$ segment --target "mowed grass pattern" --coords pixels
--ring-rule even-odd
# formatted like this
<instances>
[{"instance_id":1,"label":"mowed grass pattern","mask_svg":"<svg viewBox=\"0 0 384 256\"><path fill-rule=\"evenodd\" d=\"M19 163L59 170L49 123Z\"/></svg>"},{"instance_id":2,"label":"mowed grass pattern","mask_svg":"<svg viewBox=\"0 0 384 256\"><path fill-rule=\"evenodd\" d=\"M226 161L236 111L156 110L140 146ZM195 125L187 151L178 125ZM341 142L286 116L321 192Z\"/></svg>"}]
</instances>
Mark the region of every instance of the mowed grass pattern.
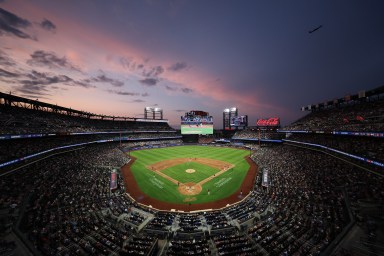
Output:
<instances>
[{"instance_id":1,"label":"mowed grass pattern","mask_svg":"<svg viewBox=\"0 0 384 256\"><path fill-rule=\"evenodd\" d=\"M209 166L194 162L188 162L186 163L170 167L161 172L165 174L181 182L181 183L185 183L190 182L197 183L211 176L220 171L217 169L213 168ZM193 173L186 173L187 168L188 169L193 169L196 171Z\"/></svg>"},{"instance_id":2,"label":"mowed grass pattern","mask_svg":"<svg viewBox=\"0 0 384 256\"><path fill-rule=\"evenodd\" d=\"M134 151L129 153L137 159L131 167L132 172L142 192L151 197L161 201L183 204L185 204L185 199L193 197L191 204L209 202L228 197L240 188L250 166L243 157L249 155L249 151L240 149L222 147L206 146L178 146L167 148L149 149ZM168 159L176 159L179 158L207 158L216 159L233 164L235 167L208 182L203 185L203 190L200 194L192 196L181 195L178 191L177 185L149 170L146 166ZM219 171L207 165L203 172L197 172L194 180L199 181ZM171 174L170 176L181 181L190 179L191 175L184 171L174 170L170 170ZM168 175L168 170L163 170ZM210 195L207 194L209 189ZM185 164L193 164L191 162ZM197 163L194 164L202 165Z\"/></svg>"}]
</instances>

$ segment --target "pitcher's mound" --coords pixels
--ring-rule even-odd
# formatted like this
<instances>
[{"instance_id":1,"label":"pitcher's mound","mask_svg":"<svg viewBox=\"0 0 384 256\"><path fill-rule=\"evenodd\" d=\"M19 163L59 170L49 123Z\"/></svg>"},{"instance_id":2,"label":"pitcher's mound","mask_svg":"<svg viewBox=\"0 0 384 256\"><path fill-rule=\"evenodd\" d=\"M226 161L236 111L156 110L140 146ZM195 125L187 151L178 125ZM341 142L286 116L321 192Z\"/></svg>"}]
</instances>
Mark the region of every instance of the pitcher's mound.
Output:
<instances>
[{"instance_id":1,"label":"pitcher's mound","mask_svg":"<svg viewBox=\"0 0 384 256\"><path fill-rule=\"evenodd\" d=\"M193 173L196 171L193 169L188 169L184 171L187 173Z\"/></svg>"},{"instance_id":2,"label":"pitcher's mound","mask_svg":"<svg viewBox=\"0 0 384 256\"><path fill-rule=\"evenodd\" d=\"M186 184L181 184L178 188L179 192L184 195L195 195L199 194L202 190L202 186L194 183L184 183Z\"/></svg>"}]
</instances>

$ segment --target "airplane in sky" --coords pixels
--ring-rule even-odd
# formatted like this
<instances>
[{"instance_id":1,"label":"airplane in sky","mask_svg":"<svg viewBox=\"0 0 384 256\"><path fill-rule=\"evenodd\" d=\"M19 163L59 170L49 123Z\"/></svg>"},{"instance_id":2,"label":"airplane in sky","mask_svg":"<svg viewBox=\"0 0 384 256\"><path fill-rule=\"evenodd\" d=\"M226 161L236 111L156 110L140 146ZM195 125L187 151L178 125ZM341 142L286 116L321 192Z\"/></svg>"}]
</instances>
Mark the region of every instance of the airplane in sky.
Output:
<instances>
[{"instance_id":1,"label":"airplane in sky","mask_svg":"<svg viewBox=\"0 0 384 256\"><path fill-rule=\"evenodd\" d=\"M321 28L322 28L322 25L319 26L309 31L308 32L308 33L312 33L316 31Z\"/></svg>"}]
</instances>

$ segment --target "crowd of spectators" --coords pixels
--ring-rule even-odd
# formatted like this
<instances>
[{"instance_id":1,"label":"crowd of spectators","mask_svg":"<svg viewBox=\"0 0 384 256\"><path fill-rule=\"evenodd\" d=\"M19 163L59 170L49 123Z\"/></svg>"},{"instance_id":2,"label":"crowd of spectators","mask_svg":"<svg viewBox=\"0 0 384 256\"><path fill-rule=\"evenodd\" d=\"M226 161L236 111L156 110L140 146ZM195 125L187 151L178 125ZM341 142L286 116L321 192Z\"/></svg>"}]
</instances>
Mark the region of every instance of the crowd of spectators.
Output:
<instances>
[{"instance_id":1,"label":"crowd of spectators","mask_svg":"<svg viewBox=\"0 0 384 256\"><path fill-rule=\"evenodd\" d=\"M137 226L138 226L143 223L146 218L146 216L144 216L137 212L133 211L130 212L130 213L125 216L124 216L123 220L124 220Z\"/></svg>"},{"instance_id":2,"label":"crowd of spectators","mask_svg":"<svg viewBox=\"0 0 384 256\"><path fill-rule=\"evenodd\" d=\"M2 163L23 157L55 148L83 143L93 142L101 140L113 140L117 142L130 143L133 141L139 140L141 144L146 143L154 144L149 140L155 140L155 144L159 144L162 140L167 143L180 135L174 133L156 132L157 133L149 132L141 132L127 135L111 134L83 135L72 135L52 136L40 138L12 139L0 140L0 163Z\"/></svg>"},{"instance_id":3,"label":"crowd of spectators","mask_svg":"<svg viewBox=\"0 0 384 256\"><path fill-rule=\"evenodd\" d=\"M255 244L248 236L242 234L232 233L227 234L223 234L213 237L212 239L217 249L218 255L242 255L247 256L260 255L258 250Z\"/></svg>"},{"instance_id":4,"label":"crowd of spectators","mask_svg":"<svg viewBox=\"0 0 384 256\"><path fill-rule=\"evenodd\" d=\"M168 124L167 122L153 122L133 121L131 120L125 121L94 119L83 117L72 116L39 110L27 109L16 107L1 107L0 110L0 134L26 134L37 133L35 134L58 133L87 132L114 131L144 131L148 130L165 131L169 131L173 130Z\"/></svg>"},{"instance_id":5,"label":"crowd of spectators","mask_svg":"<svg viewBox=\"0 0 384 256\"><path fill-rule=\"evenodd\" d=\"M210 247L208 241L205 237L186 237L188 238L180 237L175 237L169 241L168 248L166 255L172 256L183 255L211 255Z\"/></svg>"},{"instance_id":6,"label":"crowd of spectators","mask_svg":"<svg viewBox=\"0 0 384 256\"><path fill-rule=\"evenodd\" d=\"M281 250L296 251L305 254L316 254L322 251L337 236L350 220L347 213L346 200L350 202L352 215L358 218L360 212L361 202L366 200L381 205L384 199L384 194L380 189L384 184L384 179L380 176L371 173L324 154L288 146L278 146L269 148L260 148L253 156L256 162L269 170L271 184L267 189L271 202L276 212L283 217L290 216L294 217L296 226L298 233L292 232L294 238L302 243L295 243L295 247L281 248ZM281 227L275 230L281 231Z\"/></svg>"},{"instance_id":7,"label":"crowd of spectators","mask_svg":"<svg viewBox=\"0 0 384 256\"><path fill-rule=\"evenodd\" d=\"M101 140L127 141L144 140L168 140L181 136L165 122L118 121L93 119L82 117L71 116L38 110L27 109L16 107L6 107L2 106L0 109L0 135L9 135L32 134L41 134L43 137L23 138L24 137L0 139L0 163L3 163L59 147L68 146L80 143L86 143ZM68 135L73 132L79 133L90 132L112 132L110 133L86 134Z\"/></svg>"},{"instance_id":8,"label":"crowd of spectators","mask_svg":"<svg viewBox=\"0 0 384 256\"><path fill-rule=\"evenodd\" d=\"M140 236L133 236L119 253L119 255L123 256L140 255L156 255L157 250L157 240L155 237L147 235L142 235Z\"/></svg>"},{"instance_id":9,"label":"crowd of spectators","mask_svg":"<svg viewBox=\"0 0 384 256\"><path fill-rule=\"evenodd\" d=\"M239 203L220 210L190 214L158 211L138 205L126 195L122 176L118 175L119 188L113 193L108 189L111 169L118 169L130 160L124 151L139 147L163 146L181 144L181 139L172 138L176 133L160 132L171 128L153 125L132 126L119 122L96 120L84 120L84 118L63 116L45 112L30 110L2 110L1 119L5 125L0 129L3 134L14 129L13 133L86 131L137 129L138 133L122 135L125 139L138 139L138 141L93 144L79 147L72 151L31 163L10 174L0 178L0 213L1 217L0 230L7 230L9 225L20 230L23 240L32 249L46 255L107 255L116 254L125 255L154 253L160 246L156 236L148 235L152 230L163 234L190 233L189 237L174 236L166 238L166 255L177 255L181 251L188 255L208 255L215 253L222 255L317 255L325 250L343 231L353 218L363 220L367 218L362 211L363 202L382 206L384 201L384 178L328 155L288 145L279 145L268 147L253 146L252 159L262 168L268 169L269 177L268 187L260 186L260 175L252 191ZM342 129L366 130L373 126L379 132L384 107L381 102L369 102L365 105L354 105L314 112L286 129ZM118 134L98 135L55 136L46 138L0 140L0 163L51 148L102 139L121 138ZM382 139L361 137L346 137L342 136L293 134L290 139L320 144L384 162L383 149L380 145ZM233 139L258 139L259 130L246 129L236 133ZM0 253L15 250L16 243L0 238ZM259 136L264 139L272 139L279 135L274 131L262 130ZM359 115L365 120L351 120Z\"/></svg>"},{"instance_id":10,"label":"crowd of spectators","mask_svg":"<svg viewBox=\"0 0 384 256\"><path fill-rule=\"evenodd\" d=\"M295 122L283 128L283 130L307 130L314 131L318 130L325 131L366 131L370 132L375 131L384 131L384 99L375 101L357 102L354 104L350 104L319 110L314 110L307 115Z\"/></svg>"},{"instance_id":11,"label":"crowd of spectators","mask_svg":"<svg viewBox=\"0 0 384 256\"><path fill-rule=\"evenodd\" d=\"M237 131L232 138L232 140L258 140L259 138L262 140L272 140L281 139L282 135L283 134L279 133L274 129L259 129L250 127L243 130Z\"/></svg>"},{"instance_id":12,"label":"crowd of spectators","mask_svg":"<svg viewBox=\"0 0 384 256\"><path fill-rule=\"evenodd\" d=\"M181 215L179 219L179 223L178 223L181 230L185 232L192 232L197 230L202 224L200 219L198 215L192 215L188 214L190 215Z\"/></svg>"},{"instance_id":13,"label":"crowd of spectators","mask_svg":"<svg viewBox=\"0 0 384 256\"><path fill-rule=\"evenodd\" d=\"M168 239L168 247L169 255L174 255L180 247L191 253L206 255L213 251L220 255L233 254L244 255L289 254L317 254L323 251L342 231L350 221L345 200L350 200L351 211L354 216L360 216L360 200L382 203L384 199L383 179L322 153L316 153L286 145L258 148L253 151L252 157L260 166L269 170L270 183L268 188L260 186L259 178L252 192L240 203L219 211L204 212L189 214L158 211L139 206L125 194L121 176L118 176L120 188L112 194L108 188L110 171L128 162L128 157L113 144L101 144L91 146L31 164L17 172L1 179L0 200L2 208L20 216L21 221L20 229L32 247L46 255L80 255L95 254L108 255L114 251L124 255L140 251L145 254L158 248L157 239L144 234L154 229L165 234L172 232L191 233L191 238L176 238ZM200 235L216 231L227 230L215 235ZM141 233L136 227L147 221ZM199 232L200 237L194 237L195 232ZM149 214L154 218L148 219ZM240 224L243 228L239 231Z\"/></svg>"},{"instance_id":14,"label":"crowd of spectators","mask_svg":"<svg viewBox=\"0 0 384 256\"><path fill-rule=\"evenodd\" d=\"M384 164L384 147L381 146L384 142L383 138L379 138L362 136L350 136L348 135L344 136L340 135L314 134L303 134L292 134L289 138L289 140L299 141L304 142L316 144L328 147L369 159L378 161Z\"/></svg>"},{"instance_id":15,"label":"crowd of spectators","mask_svg":"<svg viewBox=\"0 0 384 256\"><path fill-rule=\"evenodd\" d=\"M158 212L153 220L146 226L147 230L161 230L166 231L170 230L176 216L176 214L168 212Z\"/></svg>"},{"instance_id":16,"label":"crowd of spectators","mask_svg":"<svg viewBox=\"0 0 384 256\"><path fill-rule=\"evenodd\" d=\"M212 230L217 229L224 229L230 227L232 227L231 226L226 216L220 211L218 212L206 212L204 215L207 225L209 225Z\"/></svg>"}]
</instances>

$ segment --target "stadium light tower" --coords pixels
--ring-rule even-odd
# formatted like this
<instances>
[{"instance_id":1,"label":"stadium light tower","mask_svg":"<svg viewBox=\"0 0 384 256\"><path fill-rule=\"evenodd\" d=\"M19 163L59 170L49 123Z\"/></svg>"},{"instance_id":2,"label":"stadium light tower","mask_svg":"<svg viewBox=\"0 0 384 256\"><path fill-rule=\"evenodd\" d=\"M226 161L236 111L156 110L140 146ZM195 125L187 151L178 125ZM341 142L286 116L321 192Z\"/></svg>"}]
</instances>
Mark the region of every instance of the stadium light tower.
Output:
<instances>
[{"instance_id":1,"label":"stadium light tower","mask_svg":"<svg viewBox=\"0 0 384 256\"><path fill-rule=\"evenodd\" d=\"M155 107L145 107L144 110L144 118L147 119L158 119L162 120L163 118L163 110L161 108Z\"/></svg>"},{"instance_id":2,"label":"stadium light tower","mask_svg":"<svg viewBox=\"0 0 384 256\"><path fill-rule=\"evenodd\" d=\"M225 108L223 112L223 129L226 130L230 130L232 129L230 124L232 116L233 117L237 117L238 115L238 111L237 107L234 107L230 108Z\"/></svg>"}]
</instances>

